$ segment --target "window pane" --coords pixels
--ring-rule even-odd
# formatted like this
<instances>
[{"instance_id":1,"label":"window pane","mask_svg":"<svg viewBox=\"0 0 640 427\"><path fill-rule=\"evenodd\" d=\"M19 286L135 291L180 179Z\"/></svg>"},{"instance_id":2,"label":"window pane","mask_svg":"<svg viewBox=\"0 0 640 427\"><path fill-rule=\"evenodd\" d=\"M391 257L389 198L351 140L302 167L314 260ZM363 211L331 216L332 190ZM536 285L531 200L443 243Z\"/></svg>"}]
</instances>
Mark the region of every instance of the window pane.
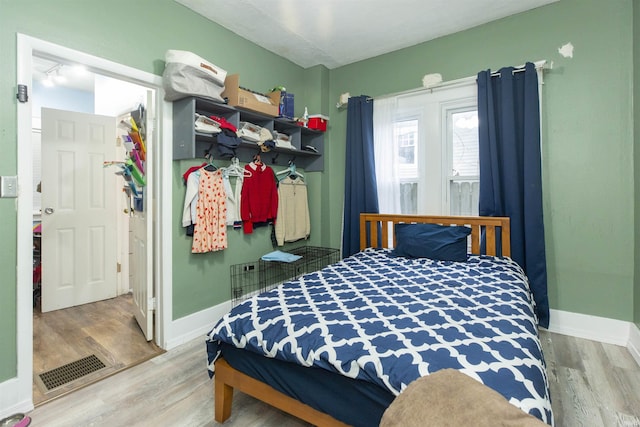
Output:
<instances>
[{"instance_id":1,"label":"window pane","mask_svg":"<svg viewBox=\"0 0 640 427\"><path fill-rule=\"evenodd\" d=\"M417 192L418 186L417 182L405 182L400 184L400 200L401 214L417 214Z\"/></svg>"},{"instance_id":2,"label":"window pane","mask_svg":"<svg viewBox=\"0 0 640 427\"><path fill-rule=\"evenodd\" d=\"M398 170L401 178L417 178L417 136L418 124L417 120L406 120L400 121L394 123L394 138L397 149L398 159Z\"/></svg>"},{"instance_id":3,"label":"window pane","mask_svg":"<svg viewBox=\"0 0 640 427\"><path fill-rule=\"evenodd\" d=\"M451 146L452 154L451 175L449 185L450 215L478 215L479 177L479 152L477 111L473 111L456 112L451 114L451 133L452 137Z\"/></svg>"},{"instance_id":4,"label":"window pane","mask_svg":"<svg viewBox=\"0 0 640 427\"><path fill-rule=\"evenodd\" d=\"M478 215L479 195L479 180L476 179L472 180L455 180L450 181L450 215L473 216Z\"/></svg>"},{"instance_id":5,"label":"window pane","mask_svg":"<svg viewBox=\"0 0 640 427\"><path fill-rule=\"evenodd\" d=\"M478 128L478 124L477 111L468 111L466 112L456 113L452 114L452 134L453 138L452 143L452 176L479 176Z\"/></svg>"}]
</instances>

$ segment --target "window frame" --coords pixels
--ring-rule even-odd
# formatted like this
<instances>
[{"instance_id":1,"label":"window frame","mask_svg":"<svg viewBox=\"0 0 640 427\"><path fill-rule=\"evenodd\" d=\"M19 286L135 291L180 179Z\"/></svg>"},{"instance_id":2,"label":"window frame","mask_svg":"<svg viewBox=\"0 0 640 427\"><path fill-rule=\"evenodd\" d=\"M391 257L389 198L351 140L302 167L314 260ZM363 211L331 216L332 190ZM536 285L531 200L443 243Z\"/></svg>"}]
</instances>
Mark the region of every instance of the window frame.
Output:
<instances>
[{"instance_id":1,"label":"window frame","mask_svg":"<svg viewBox=\"0 0 640 427\"><path fill-rule=\"evenodd\" d=\"M442 145L446 147L446 153L442 163L448 167L446 175L443 172L442 193L443 197L442 206L447 210L443 213L451 216L451 183L455 181L469 181L474 180L479 181L479 174L473 176L467 175L458 177L453 175L453 115L459 113L477 111L477 97L466 97L449 102L442 105L441 113L443 118L442 129L444 128ZM478 214L476 205L476 211L471 214L475 215Z\"/></svg>"},{"instance_id":2,"label":"window frame","mask_svg":"<svg viewBox=\"0 0 640 427\"><path fill-rule=\"evenodd\" d=\"M402 94L394 96L395 106L391 124L394 137L393 147L399 157L399 141L395 138L396 126L402 122L416 120L417 124L416 144L415 148L416 164L415 175L400 171L402 164L396 160L397 176L398 185L416 182L416 199L414 204L417 208L417 214L449 215L451 211L451 201L450 186L453 178L452 173L453 145L452 147L453 127L447 125L454 113L477 110L477 92L475 80L460 84Z\"/></svg>"}]
</instances>

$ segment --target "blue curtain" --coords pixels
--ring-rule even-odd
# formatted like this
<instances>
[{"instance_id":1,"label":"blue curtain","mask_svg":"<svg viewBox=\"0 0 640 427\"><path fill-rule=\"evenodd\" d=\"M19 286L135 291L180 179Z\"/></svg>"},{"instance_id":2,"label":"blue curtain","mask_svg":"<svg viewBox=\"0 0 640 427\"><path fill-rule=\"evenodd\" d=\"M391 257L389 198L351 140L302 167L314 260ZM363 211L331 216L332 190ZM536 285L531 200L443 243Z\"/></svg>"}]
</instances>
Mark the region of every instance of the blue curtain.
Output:
<instances>
[{"instance_id":1,"label":"blue curtain","mask_svg":"<svg viewBox=\"0 0 640 427\"><path fill-rule=\"evenodd\" d=\"M356 253L360 250L359 229L359 213L379 213L378 205L373 138L373 101L366 96L349 97L347 116L345 180L345 190L342 247L342 256L346 257Z\"/></svg>"},{"instance_id":2,"label":"blue curtain","mask_svg":"<svg viewBox=\"0 0 640 427\"><path fill-rule=\"evenodd\" d=\"M478 89L479 144L480 176L479 214L489 216L508 216L511 220L511 256L524 270L528 277L536 306L536 311L540 325L546 328L549 324L549 308L547 292L547 278L542 199L538 79L534 64L528 62L523 70L515 71L513 67L504 67L493 77L490 70L480 72L477 77Z\"/></svg>"}]
</instances>

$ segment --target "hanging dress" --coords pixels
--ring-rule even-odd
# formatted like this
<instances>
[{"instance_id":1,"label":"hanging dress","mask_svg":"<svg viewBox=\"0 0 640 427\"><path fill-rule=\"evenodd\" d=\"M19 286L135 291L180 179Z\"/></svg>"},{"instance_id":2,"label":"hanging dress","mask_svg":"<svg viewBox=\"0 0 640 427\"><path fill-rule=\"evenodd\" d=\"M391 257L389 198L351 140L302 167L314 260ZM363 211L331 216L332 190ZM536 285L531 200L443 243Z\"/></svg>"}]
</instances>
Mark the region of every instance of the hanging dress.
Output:
<instances>
[{"instance_id":1,"label":"hanging dress","mask_svg":"<svg viewBox=\"0 0 640 427\"><path fill-rule=\"evenodd\" d=\"M197 217L194 232L192 247L192 253L204 253L214 251L222 250L227 248L226 217L226 193L224 187L222 174L222 170L210 171L203 168L200 171L200 179L198 191L198 197L196 209Z\"/></svg>"}]
</instances>

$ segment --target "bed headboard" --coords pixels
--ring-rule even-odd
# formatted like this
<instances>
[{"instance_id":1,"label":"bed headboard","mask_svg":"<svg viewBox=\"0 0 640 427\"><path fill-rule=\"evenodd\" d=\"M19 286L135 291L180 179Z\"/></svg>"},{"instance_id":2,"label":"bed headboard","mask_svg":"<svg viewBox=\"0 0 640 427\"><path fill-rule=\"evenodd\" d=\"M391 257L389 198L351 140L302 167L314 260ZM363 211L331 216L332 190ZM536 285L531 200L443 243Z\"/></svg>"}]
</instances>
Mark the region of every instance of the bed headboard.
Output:
<instances>
[{"instance_id":1,"label":"bed headboard","mask_svg":"<svg viewBox=\"0 0 640 427\"><path fill-rule=\"evenodd\" d=\"M443 225L463 225L471 228L471 252L476 255L481 253L481 240L482 232L485 231L486 248L485 255L496 255L499 247L501 247L501 255L510 257L510 219L506 217L489 217L441 216L401 215L360 213L360 250L370 247L379 247L386 248L395 246L394 225L400 223L433 223ZM501 246L496 243L501 242Z\"/></svg>"}]
</instances>

